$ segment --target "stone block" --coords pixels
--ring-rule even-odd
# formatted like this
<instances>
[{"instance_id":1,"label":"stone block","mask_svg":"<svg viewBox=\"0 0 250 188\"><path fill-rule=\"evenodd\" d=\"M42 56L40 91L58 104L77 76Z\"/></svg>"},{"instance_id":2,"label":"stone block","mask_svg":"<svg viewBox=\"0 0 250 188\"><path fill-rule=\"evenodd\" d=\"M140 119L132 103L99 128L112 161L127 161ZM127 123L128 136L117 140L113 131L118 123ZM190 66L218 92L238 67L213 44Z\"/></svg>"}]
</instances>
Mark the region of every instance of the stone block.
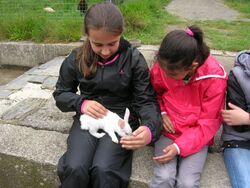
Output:
<instances>
[{"instance_id":1,"label":"stone block","mask_svg":"<svg viewBox=\"0 0 250 188\"><path fill-rule=\"evenodd\" d=\"M9 90L0 90L0 99L5 99L14 91Z\"/></svg>"},{"instance_id":2,"label":"stone block","mask_svg":"<svg viewBox=\"0 0 250 188\"><path fill-rule=\"evenodd\" d=\"M32 113L24 117L23 118L20 122L20 124L28 127L32 127L36 129L46 130L50 130L64 133L68 133L69 130L73 122L72 116L76 113L72 112L64 113L62 112L56 107L55 102L53 98L51 98L47 101L46 101L41 105L39 107L35 113Z\"/></svg>"},{"instance_id":3,"label":"stone block","mask_svg":"<svg viewBox=\"0 0 250 188\"><path fill-rule=\"evenodd\" d=\"M0 64L5 65L12 65L21 66L32 67L36 66L36 65L44 62L43 51L43 49L41 45L28 42L3 42L5 43L0 43L1 53L1 60Z\"/></svg>"},{"instance_id":4,"label":"stone block","mask_svg":"<svg viewBox=\"0 0 250 188\"><path fill-rule=\"evenodd\" d=\"M6 111L1 115L1 119L6 120L12 120L21 119L25 117L26 117L27 114L32 113L37 109L38 109L40 105L44 102L44 99L40 99L28 98L18 103Z\"/></svg>"},{"instance_id":5,"label":"stone block","mask_svg":"<svg viewBox=\"0 0 250 188\"><path fill-rule=\"evenodd\" d=\"M48 77L43 83L41 87L43 89L55 90L55 86L58 79L58 77Z\"/></svg>"}]
</instances>

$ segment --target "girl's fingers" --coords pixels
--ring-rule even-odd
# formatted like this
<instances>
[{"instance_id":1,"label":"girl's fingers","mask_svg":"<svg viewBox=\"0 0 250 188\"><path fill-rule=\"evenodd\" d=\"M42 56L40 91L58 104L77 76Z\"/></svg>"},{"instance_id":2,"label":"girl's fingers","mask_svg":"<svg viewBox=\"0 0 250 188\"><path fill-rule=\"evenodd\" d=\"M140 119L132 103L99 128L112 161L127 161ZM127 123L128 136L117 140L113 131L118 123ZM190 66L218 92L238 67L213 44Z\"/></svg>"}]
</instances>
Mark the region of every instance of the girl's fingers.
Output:
<instances>
[{"instance_id":1,"label":"girl's fingers","mask_svg":"<svg viewBox=\"0 0 250 188\"><path fill-rule=\"evenodd\" d=\"M127 141L121 140L120 142L123 148L125 148L129 150L132 150L140 148L145 145L144 144L144 143L138 140L136 141Z\"/></svg>"},{"instance_id":2,"label":"girl's fingers","mask_svg":"<svg viewBox=\"0 0 250 188\"><path fill-rule=\"evenodd\" d=\"M148 139L145 133L146 132L145 128L141 127L139 127L135 132L134 130L133 135L129 136L125 136L121 138L120 143L121 144L123 148L130 149L137 149L142 147L147 144L146 143Z\"/></svg>"},{"instance_id":3,"label":"girl's fingers","mask_svg":"<svg viewBox=\"0 0 250 188\"><path fill-rule=\"evenodd\" d=\"M229 102L228 105L231 109L238 109L239 107Z\"/></svg>"},{"instance_id":4,"label":"girl's fingers","mask_svg":"<svg viewBox=\"0 0 250 188\"><path fill-rule=\"evenodd\" d=\"M86 112L85 113L97 119L100 118L101 118L106 115L107 109L97 102L93 101L92 102L86 109Z\"/></svg>"},{"instance_id":5,"label":"girl's fingers","mask_svg":"<svg viewBox=\"0 0 250 188\"><path fill-rule=\"evenodd\" d=\"M174 130L173 129L169 124L163 123L163 125L166 131L172 133L174 133Z\"/></svg>"},{"instance_id":6,"label":"girl's fingers","mask_svg":"<svg viewBox=\"0 0 250 188\"><path fill-rule=\"evenodd\" d=\"M144 132L146 132L148 131L144 128L146 127L141 126L134 131L132 132L134 133L132 133L134 137L130 137L132 138L135 138L142 139L143 137Z\"/></svg>"},{"instance_id":7,"label":"girl's fingers","mask_svg":"<svg viewBox=\"0 0 250 188\"><path fill-rule=\"evenodd\" d=\"M128 149L129 150L133 150L138 149L142 147L142 145L122 145L122 147Z\"/></svg>"},{"instance_id":8,"label":"girl's fingers","mask_svg":"<svg viewBox=\"0 0 250 188\"><path fill-rule=\"evenodd\" d=\"M138 136L137 137L133 136L124 136L123 138L122 136L120 143L125 146L132 145L130 146L141 145L144 143L143 138L142 138Z\"/></svg>"},{"instance_id":9,"label":"girl's fingers","mask_svg":"<svg viewBox=\"0 0 250 188\"><path fill-rule=\"evenodd\" d=\"M93 108L89 108L87 112L89 113L87 114L96 119L104 117L100 114L100 113Z\"/></svg>"},{"instance_id":10,"label":"girl's fingers","mask_svg":"<svg viewBox=\"0 0 250 188\"><path fill-rule=\"evenodd\" d=\"M120 142L123 146L124 145L128 146L129 145L133 146L134 144L134 146L137 145L142 145L144 142L141 140L137 140L129 141L123 140Z\"/></svg>"},{"instance_id":11,"label":"girl's fingers","mask_svg":"<svg viewBox=\"0 0 250 188\"><path fill-rule=\"evenodd\" d=\"M94 107L96 111L102 115L106 115L107 111L107 110L104 106L99 103L96 102Z\"/></svg>"},{"instance_id":12,"label":"girl's fingers","mask_svg":"<svg viewBox=\"0 0 250 188\"><path fill-rule=\"evenodd\" d=\"M169 132L170 132L170 130L166 124L164 122L163 125L166 131Z\"/></svg>"},{"instance_id":13,"label":"girl's fingers","mask_svg":"<svg viewBox=\"0 0 250 188\"><path fill-rule=\"evenodd\" d=\"M86 114L96 119L98 119L99 118L97 114L96 116L96 113L95 113L90 110L88 110L88 112Z\"/></svg>"},{"instance_id":14,"label":"girl's fingers","mask_svg":"<svg viewBox=\"0 0 250 188\"><path fill-rule=\"evenodd\" d=\"M153 161L154 160L159 163L165 163L169 161L170 160L168 156L164 155L161 156L153 157Z\"/></svg>"},{"instance_id":15,"label":"girl's fingers","mask_svg":"<svg viewBox=\"0 0 250 188\"><path fill-rule=\"evenodd\" d=\"M168 115L164 115L163 118L163 125L168 132L173 133L175 132L174 128L171 121L167 116Z\"/></svg>"}]
</instances>

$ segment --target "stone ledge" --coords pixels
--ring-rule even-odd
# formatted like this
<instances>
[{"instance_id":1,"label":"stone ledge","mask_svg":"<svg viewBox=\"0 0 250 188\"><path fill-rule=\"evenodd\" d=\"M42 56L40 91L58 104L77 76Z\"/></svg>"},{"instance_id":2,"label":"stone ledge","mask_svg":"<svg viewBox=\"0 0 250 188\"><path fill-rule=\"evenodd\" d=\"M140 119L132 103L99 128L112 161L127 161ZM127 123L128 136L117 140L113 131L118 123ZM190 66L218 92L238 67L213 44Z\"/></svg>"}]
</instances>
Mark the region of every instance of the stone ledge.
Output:
<instances>
[{"instance_id":1,"label":"stone ledge","mask_svg":"<svg viewBox=\"0 0 250 188\"><path fill-rule=\"evenodd\" d=\"M72 49L77 47L81 45L83 43L77 42L79 43L70 43L64 44L60 43L56 44L38 44L30 42L4 42L0 43L0 65L9 65L18 66L33 67L46 62L58 56L64 56L68 54Z\"/></svg>"},{"instance_id":2,"label":"stone ledge","mask_svg":"<svg viewBox=\"0 0 250 188\"><path fill-rule=\"evenodd\" d=\"M65 44L61 43L51 44L38 44L31 42L0 42L0 65L10 65L17 66L34 67L43 64L52 59L59 56L65 56L69 54L71 50L82 45L82 42L69 43ZM159 45L141 45L138 49L140 50L147 60L150 66L153 60L158 49ZM215 50L211 50L211 53L216 56L231 57L235 56L235 52L231 52Z\"/></svg>"},{"instance_id":3,"label":"stone ledge","mask_svg":"<svg viewBox=\"0 0 250 188\"><path fill-rule=\"evenodd\" d=\"M2 165L0 170L1 174L5 174L3 179L0 182L0 187L11 188L13 187L13 183L20 183L17 188L36 187L46 187L50 188L54 187L58 187L59 183L56 173L56 165L59 158L62 155L66 149L66 140L68 135L52 131L36 130L32 128L17 126L18 125L0 124L0 131L2 134L0 138L0 161ZM148 188L148 183L153 172L153 160L152 162L153 151L153 147L145 147L145 148L135 151L134 154L131 180L129 188ZM229 188L230 184L227 175L221 153L210 153L209 155L201 181L201 187L206 188L206 187L223 188L221 187Z\"/></svg>"}]
</instances>

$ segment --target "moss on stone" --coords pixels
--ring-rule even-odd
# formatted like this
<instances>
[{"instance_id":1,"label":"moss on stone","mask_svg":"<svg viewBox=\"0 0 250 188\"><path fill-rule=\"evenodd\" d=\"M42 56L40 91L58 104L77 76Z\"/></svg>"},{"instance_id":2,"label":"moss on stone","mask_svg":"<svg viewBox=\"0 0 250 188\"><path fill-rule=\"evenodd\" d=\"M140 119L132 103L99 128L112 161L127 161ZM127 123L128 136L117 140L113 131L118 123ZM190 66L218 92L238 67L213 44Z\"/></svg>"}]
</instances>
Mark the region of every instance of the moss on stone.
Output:
<instances>
[{"instance_id":1,"label":"moss on stone","mask_svg":"<svg viewBox=\"0 0 250 188\"><path fill-rule=\"evenodd\" d=\"M59 185L58 178L57 178L55 166L46 164L40 164L20 158L15 157L10 155L0 154L0 177L1 175L0 182L0 187L7 188L51 188L58 187Z\"/></svg>"}]
</instances>

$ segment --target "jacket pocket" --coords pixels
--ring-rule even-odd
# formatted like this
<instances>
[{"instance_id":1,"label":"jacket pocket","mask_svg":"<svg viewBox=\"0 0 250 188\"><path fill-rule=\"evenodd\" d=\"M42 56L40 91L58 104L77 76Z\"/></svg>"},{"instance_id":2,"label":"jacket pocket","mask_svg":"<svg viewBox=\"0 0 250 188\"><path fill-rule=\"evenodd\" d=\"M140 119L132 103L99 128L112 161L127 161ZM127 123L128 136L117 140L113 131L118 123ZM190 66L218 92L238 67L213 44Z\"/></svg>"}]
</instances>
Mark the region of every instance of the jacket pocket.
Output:
<instances>
[{"instance_id":1,"label":"jacket pocket","mask_svg":"<svg viewBox=\"0 0 250 188\"><path fill-rule=\"evenodd\" d=\"M196 123L199 118L201 110L201 107L199 106L193 106L191 105L187 106L171 102L168 101L166 105L167 107L167 112L172 122L177 129L180 128L182 128L180 129L187 127L185 128L196 126Z\"/></svg>"}]
</instances>

